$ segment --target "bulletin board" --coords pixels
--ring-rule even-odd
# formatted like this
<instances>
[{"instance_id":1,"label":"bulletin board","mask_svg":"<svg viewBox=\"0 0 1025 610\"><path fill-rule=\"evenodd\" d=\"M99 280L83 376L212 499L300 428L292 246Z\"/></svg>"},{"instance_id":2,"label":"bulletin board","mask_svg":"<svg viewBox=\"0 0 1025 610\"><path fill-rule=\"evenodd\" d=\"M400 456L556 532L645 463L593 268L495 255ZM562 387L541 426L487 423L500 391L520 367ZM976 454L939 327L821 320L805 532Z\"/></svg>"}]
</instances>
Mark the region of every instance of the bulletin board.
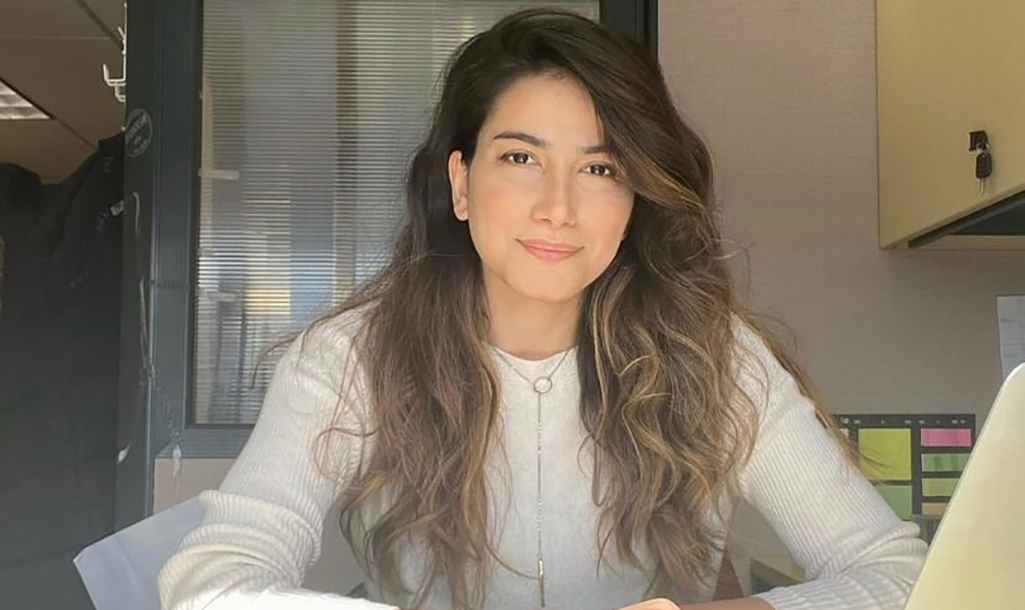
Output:
<instances>
[{"instance_id":1,"label":"bulletin board","mask_svg":"<svg viewBox=\"0 0 1025 610\"><path fill-rule=\"evenodd\" d=\"M839 426L854 444L862 457L860 465L862 471L900 518L908 520L915 515L942 516L966 465L975 441L975 416L970 414L920 415L841 415L836 416Z\"/></svg>"}]
</instances>

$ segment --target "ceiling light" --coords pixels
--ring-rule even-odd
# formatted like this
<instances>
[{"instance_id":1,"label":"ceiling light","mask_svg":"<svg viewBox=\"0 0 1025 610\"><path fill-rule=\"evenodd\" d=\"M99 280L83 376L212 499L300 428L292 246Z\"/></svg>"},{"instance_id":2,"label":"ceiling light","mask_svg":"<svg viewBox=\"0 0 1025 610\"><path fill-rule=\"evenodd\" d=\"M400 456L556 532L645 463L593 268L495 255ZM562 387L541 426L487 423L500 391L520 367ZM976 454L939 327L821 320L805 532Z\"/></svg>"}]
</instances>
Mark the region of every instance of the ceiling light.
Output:
<instances>
[{"instance_id":1,"label":"ceiling light","mask_svg":"<svg viewBox=\"0 0 1025 610\"><path fill-rule=\"evenodd\" d=\"M37 108L2 81L0 81L0 120L10 119L9 120L48 119L51 118Z\"/></svg>"}]
</instances>

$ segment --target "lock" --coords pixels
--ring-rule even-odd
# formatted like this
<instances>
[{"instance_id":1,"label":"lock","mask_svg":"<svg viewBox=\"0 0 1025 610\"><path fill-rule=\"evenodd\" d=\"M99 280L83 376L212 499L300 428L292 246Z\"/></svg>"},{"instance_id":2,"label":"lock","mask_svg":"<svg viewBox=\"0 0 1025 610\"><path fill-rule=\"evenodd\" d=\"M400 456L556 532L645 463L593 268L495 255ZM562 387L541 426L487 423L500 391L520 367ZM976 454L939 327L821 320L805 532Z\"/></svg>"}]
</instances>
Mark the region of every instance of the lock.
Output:
<instances>
[{"instance_id":1,"label":"lock","mask_svg":"<svg viewBox=\"0 0 1025 610\"><path fill-rule=\"evenodd\" d=\"M988 135L985 130L978 130L969 132L970 140L970 146L969 151L981 150L985 152L988 148Z\"/></svg>"},{"instance_id":2,"label":"lock","mask_svg":"<svg viewBox=\"0 0 1025 610\"><path fill-rule=\"evenodd\" d=\"M984 151L977 155L976 160L975 172L976 178L981 180L990 177L993 169L992 156L988 151Z\"/></svg>"}]
</instances>

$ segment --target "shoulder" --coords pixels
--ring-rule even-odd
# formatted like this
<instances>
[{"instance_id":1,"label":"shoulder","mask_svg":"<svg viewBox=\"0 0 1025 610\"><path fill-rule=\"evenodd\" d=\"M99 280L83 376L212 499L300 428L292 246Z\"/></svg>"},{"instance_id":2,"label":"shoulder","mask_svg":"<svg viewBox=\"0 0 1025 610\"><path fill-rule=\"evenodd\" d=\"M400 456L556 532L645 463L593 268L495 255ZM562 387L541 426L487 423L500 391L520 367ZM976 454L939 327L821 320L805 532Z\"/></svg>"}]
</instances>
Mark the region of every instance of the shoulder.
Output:
<instances>
[{"instance_id":1,"label":"shoulder","mask_svg":"<svg viewBox=\"0 0 1025 610\"><path fill-rule=\"evenodd\" d=\"M354 346L359 332L365 321L367 310L365 306L321 318L312 323L290 341L277 363L272 384L282 385L293 393L305 393L320 394L330 392L336 396L345 390L350 383L358 383L360 376L360 367Z\"/></svg>"},{"instance_id":2,"label":"shoulder","mask_svg":"<svg viewBox=\"0 0 1025 610\"><path fill-rule=\"evenodd\" d=\"M773 350L774 338L749 324L738 316L734 321L734 377L735 389L744 394L740 399L752 408L756 423L756 436L761 439L783 433L798 424L803 425L813 423L819 427L816 403L804 392L798 379ZM782 358L793 358L787 353L783 353Z\"/></svg>"},{"instance_id":3,"label":"shoulder","mask_svg":"<svg viewBox=\"0 0 1025 610\"><path fill-rule=\"evenodd\" d=\"M752 393L766 395L779 385L780 380L785 380L790 376L774 353L763 333L755 328L740 316L733 313L732 325L733 329L733 372L735 383L757 403L759 402Z\"/></svg>"},{"instance_id":4,"label":"shoulder","mask_svg":"<svg viewBox=\"0 0 1025 610\"><path fill-rule=\"evenodd\" d=\"M343 361L349 359L358 334L364 326L370 312L369 305L359 307L332 314L318 319L311 323L292 341L288 351L297 359L309 359L325 364L339 364Z\"/></svg>"}]
</instances>

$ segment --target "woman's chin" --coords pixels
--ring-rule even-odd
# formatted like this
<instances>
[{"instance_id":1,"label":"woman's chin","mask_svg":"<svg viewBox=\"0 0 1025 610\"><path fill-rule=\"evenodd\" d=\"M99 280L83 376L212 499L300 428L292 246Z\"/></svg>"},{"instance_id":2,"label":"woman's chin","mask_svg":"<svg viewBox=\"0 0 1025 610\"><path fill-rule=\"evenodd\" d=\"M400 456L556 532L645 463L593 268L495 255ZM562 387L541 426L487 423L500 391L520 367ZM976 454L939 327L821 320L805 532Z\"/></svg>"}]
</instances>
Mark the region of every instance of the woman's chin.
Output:
<instances>
[{"instance_id":1,"label":"woman's chin","mask_svg":"<svg viewBox=\"0 0 1025 610\"><path fill-rule=\"evenodd\" d=\"M562 304L576 301L579 297L582 291L565 285L554 286L538 285L534 284L517 287L517 292L526 299L543 303L552 304Z\"/></svg>"}]
</instances>

